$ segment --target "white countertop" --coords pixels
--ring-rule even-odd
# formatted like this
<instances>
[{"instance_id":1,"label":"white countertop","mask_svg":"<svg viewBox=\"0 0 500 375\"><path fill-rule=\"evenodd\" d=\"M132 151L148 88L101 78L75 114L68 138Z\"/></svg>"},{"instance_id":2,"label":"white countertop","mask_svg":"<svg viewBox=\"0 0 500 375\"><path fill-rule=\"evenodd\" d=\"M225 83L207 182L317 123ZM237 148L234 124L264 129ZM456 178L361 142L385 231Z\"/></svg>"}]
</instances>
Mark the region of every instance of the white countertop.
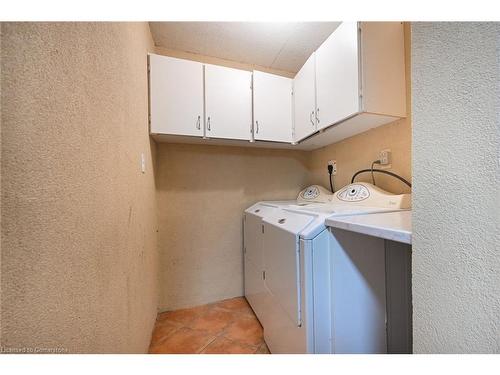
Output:
<instances>
[{"instance_id":1,"label":"white countertop","mask_svg":"<svg viewBox=\"0 0 500 375\"><path fill-rule=\"evenodd\" d=\"M399 212L378 213L336 217L328 217L325 222L327 226L346 230L382 238L389 240L411 244L412 238L411 211L397 211Z\"/></svg>"}]
</instances>

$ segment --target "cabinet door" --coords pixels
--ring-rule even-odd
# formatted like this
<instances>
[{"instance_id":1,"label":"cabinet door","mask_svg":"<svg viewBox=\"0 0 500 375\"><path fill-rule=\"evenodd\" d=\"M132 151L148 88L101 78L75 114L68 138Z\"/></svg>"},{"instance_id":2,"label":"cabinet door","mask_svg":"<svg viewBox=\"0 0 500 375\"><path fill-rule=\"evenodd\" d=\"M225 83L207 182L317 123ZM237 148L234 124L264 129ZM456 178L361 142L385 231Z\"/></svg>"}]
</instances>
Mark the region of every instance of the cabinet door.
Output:
<instances>
[{"instance_id":1,"label":"cabinet door","mask_svg":"<svg viewBox=\"0 0 500 375\"><path fill-rule=\"evenodd\" d=\"M251 72L212 65L205 65L205 92L206 114L206 137L246 140L251 140L252 107L251 76Z\"/></svg>"},{"instance_id":2,"label":"cabinet door","mask_svg":"<svg viewBox=\"0 0 500 375\"><path fill-rule=\"evenodd\" d=\"M316 85L318 130L354 115L360 111L359 86L359 62L358 39L358 29L357 22L343 22L316 51Z\"/></svg>"},{"instance_id":3,"label":"cabinet door","mask_svg":"<svg viewBox=\"0 0 500 375\"><path fill-rule=\"evenodd\" d=\"M151 54L149 58L150 76L150 106L151 124L150 131L154 134L167 134L197 136L203 136L203 67L201 63L185 60Z\"/></svg>"},{"instance_id":4,"label":"cabinet door","mask_svg":"<svg viewBox=\"0 0 500 375\"><path fill-rule=\"evenodd\" d=\"M315 53L309 57L309 58L294 78L294 87L293 91L294 101L294 119L295 131L294 140L299 141L304 138L305 138L316 131L315 108Z\"/></svg>"},{"instance_id":5,"label":"cabinet door","mask_svg":"<svg viewBox=\"0 0 500 375\"><path fill-rule=\"evenodd\" d=\"M281 142L292 142L292 79L262 72L254 71L253 76L254 131L254 139L261 140Z\"/></svg>"}]
</instances>

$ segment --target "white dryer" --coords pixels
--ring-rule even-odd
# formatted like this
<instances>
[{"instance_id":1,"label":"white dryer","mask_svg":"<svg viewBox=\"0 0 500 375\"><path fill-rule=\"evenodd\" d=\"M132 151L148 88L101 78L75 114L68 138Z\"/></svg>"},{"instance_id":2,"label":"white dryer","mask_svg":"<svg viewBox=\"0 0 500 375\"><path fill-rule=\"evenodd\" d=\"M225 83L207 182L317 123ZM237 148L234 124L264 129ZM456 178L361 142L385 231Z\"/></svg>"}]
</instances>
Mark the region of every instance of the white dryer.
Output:
<instances>
[{"instance_id":1,"label":"white dryer","mask_svg":"<svg viewBox=\"0 0 500 375\"><path fill-rule=\"evenodd\" d=\"M331 216L362 214L409 209L410 195L392 195L368 183L357 183L346 186L333 195L318 186L309 187L300 193L297 201L271 202L260 202L245 211L244 233L245 263L245 294L263 326L265 340L272 353L382 353L386 352L385 313L384 245L379 239L368 237L347 238L344 233L336 234L325 227L325 219Z\"/></svg>"}]
</instances>

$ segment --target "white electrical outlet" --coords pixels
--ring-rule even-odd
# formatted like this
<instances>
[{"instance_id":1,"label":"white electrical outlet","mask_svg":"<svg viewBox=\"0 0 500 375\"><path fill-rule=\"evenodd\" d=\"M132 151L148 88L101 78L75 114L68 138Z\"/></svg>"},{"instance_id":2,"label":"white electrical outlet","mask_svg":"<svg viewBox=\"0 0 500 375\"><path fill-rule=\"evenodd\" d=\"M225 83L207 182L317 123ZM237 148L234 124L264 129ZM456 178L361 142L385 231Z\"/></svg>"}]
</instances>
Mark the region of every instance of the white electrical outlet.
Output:
<instances>
[{"instance_id":1,"label":"white electrical outlet","mask_svg":"<svg viewBox=\"0 0 500 375\"><path fill-rule=\"evenodd\" d=\"M391 164L391 151L390 149L387 149L380 151L379 156L380 164L383 165Z\"/></svg>"},{"instance_id":2,"label":"white electrical outlet","mask_svg":"<svg viewBox=\"0 0 500 375\"><path fill-rule=\"evenodd\" d=\"M141 172L145 174L146 164L144 153L141 153Z\"/></svg>"},{"instance_id":3,"label":"white electrical outlet","mask_svg":"<svg viewBox=\"0 0 500 375\"><path fill-rule=\"evenodd\" d=\"M336 175L337 171L337 167L336 160L330 160L329 162L328 160L328 165L331 165L333 167L332 174L332 175Z\"/></svg>"},{"instance_id":4,"label":"white electrical outlet","mask_svg":"<svg viewBox=\"0 0 500 375\"><path fill-rule=\"evenodd\" d=\"M384 149L379 152L379 155L380 165L382 169L386 169L391 168L392 158L392 154L390 149Z\"/></svg>"}]
</instances>

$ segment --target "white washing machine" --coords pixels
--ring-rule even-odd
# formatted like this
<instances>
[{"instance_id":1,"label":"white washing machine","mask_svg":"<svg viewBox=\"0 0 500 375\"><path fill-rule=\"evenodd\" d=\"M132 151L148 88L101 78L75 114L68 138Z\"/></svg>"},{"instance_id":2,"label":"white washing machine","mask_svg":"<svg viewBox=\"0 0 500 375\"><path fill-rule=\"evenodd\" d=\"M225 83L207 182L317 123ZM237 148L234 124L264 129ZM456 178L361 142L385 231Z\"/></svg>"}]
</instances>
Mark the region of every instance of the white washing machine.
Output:
<instances>
[{"instance_id":1,"label":"white washing machine","mask_svg":"<svg viewBox=\"0 0 500 375\"><path fill-rule=\"evenodd\" d=\"M318 186L312 186L302 191L296 201L260 202L247 209L244 218L245 284L245 295L263 326L265 340L272 353L385 353L387 348L386 333L384 243L382 239L366 236L352 236L347 232L330 230L325 225L326 217L392 211L410 208L410 195L394 195L367 183L355 183L347 186L332 195L325 189Z\"/></svg>"},{"instance_id":2,"label":"white washing machine","mask_svg":"<svg viewBox=\"0 0 500 375\"><path fill-rule=\"evenodd\" d=\"M265 287L264 280L265 276L263 250L263 224L262 219L267 216L280 209L289 208L294 208L299 209L307 206L311 207L320 205L334 198L327 190L320 186L313 185L303 190L297 200L277 201L269 201L259 202L246 209L244 213L244 245L243 243L245 269L244 274L245 295L262 325L270 314L269 307L269 294ZM305 194L306 198L302 198Z\"/></svg>"}]
</instances>

